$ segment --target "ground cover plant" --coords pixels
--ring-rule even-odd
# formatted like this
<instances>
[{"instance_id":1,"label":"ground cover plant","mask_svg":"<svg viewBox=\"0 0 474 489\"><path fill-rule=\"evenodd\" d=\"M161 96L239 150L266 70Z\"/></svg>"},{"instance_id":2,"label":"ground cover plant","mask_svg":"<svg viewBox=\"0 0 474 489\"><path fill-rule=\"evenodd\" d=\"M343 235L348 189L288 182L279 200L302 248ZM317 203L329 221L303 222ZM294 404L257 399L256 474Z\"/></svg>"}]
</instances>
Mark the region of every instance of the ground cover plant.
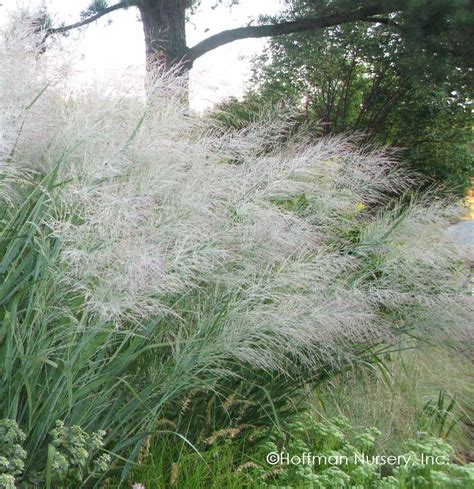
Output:
<instances>
[{"instance_id":1,"label":"ground cover plant","mask_svg":"<svg viewBox=\"0 0 474 489\"><path fill-rule=\"evenodd\" d=\"M308 141L303 128L293 131L292 112L283 108L278 114L238 131L226 131L189 113L181 79L167 72L150 81L144 101L125 82L71 90L64 83L65 72L51 51L41 54L37 34L18 22L2 32L0 84L0 487L98 487L104 484L130 484L130 473L156 443L179 443L195 452L208 453L218 439L244 440L260 449L292 427L312 391L348 369L383 367L383 358L409 338L467 343L472 302L467 292L465 268L454 247L443 241L442 229L457 210L450 202L410 193L417 178L400 171L394 158L380 150L357 146L343 137Z\"/></svg>"},{"instance_id":2,"label":"ground cover plant","mask_svg":"<svg viewBox=\"0 0 474 489\"><path fill-rule=\"evenodd\" d=\"M401 459L402 463L390 466L390 454L380 455L374 446L382 433L375 428L354 428L344 416L316 421L313 415L305 415L295 419L288 427L292 436L277 431L263 443L252 448L243 446L233 447L230 439L223 440L201 457L183 447L179 451L171 444L161 443L143 463L139 465L132 479L143 481L145 487L229 487L233 488L254 487L289 487L327 489L350 487L395 489L408 488L444 488L469 487L474 477L474 464L454 464L455 452L452 446L444 440L422 433L415 439L405 439L402 450L392 457ZM282 458L282 464L265 464L268 454Z\"/></svg>"}]
</instances>

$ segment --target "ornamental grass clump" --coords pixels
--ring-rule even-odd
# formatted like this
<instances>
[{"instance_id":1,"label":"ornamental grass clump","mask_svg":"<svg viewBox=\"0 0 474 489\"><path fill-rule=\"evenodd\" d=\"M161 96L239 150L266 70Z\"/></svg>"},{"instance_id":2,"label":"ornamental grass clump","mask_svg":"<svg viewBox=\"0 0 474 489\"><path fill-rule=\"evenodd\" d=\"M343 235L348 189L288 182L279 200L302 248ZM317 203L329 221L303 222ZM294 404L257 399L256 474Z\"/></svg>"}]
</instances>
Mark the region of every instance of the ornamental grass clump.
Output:
<instances>
[{"instance_id":1,"label":"ornamental grass clump","mask_svg":"<svg viewBox=\"0 0 474 489\"><path fill-rule=\"evenodd\" d=\"M411 189L415 177L404 174L391 156L369 148L357 148L344 137L310 141L302 131L291 138L277 136L287 132L292 119L285 114L250 129L223 132L188 111L183 81L172 74L160 74L149 86L145 102L123 81L95 87L67 88L63 71L51 53L41 54L37 38L23 26L4 32L1 40L0 95L0 197L0 419L15 420L25 434L26 461L22 483L27 484L29 474L45 474L52 431L57 422L76 427L86 436L105 431L97 456L111 454L112 468L125 476L147 438L169 431L198 447L220 430L244 431L283 422L302 398L303 388L318 384L351 365L373 363L383 351L390 350L403 334L416 330L433 338L447 329L453 337L468 334L469 303L456 250L444 242L440 230L453 210L449 202L426 203L422 197L394 205L390 199ZM421 236L430 244L425 254L419 250Z\"/></svg>"}]
</instances>

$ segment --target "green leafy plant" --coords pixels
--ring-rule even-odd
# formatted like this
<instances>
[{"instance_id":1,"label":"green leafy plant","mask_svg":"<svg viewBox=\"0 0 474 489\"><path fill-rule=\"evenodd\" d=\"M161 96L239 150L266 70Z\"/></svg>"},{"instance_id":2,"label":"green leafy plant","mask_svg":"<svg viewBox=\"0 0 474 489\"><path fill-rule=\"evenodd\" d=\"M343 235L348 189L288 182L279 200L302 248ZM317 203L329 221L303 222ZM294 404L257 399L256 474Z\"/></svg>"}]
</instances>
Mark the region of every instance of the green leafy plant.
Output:
<instances>
[{"instance_id":1,"label":"green leafy plant","mask_svg":"<svg viewBox=\"0 0 474 489\"><path fill-rule=\"evenodd\" d=\"M420 431L427 431L443 439L447 438L452 430L460 420L460 416L456 414L457 400L453 397L449 396L445 390L440 390L437 401L428 400L422 409L420 416Z\"/></svg>"},{"instance_id":2,"label":"green leafy plant","mask_svg":"<svg viewBox=\"0 0 474 489\"><path fill-rule=\"evenodd\" d=\"M100 454L96 453L104 446L103 438L106 432L95 433L88 435L78 426L66 427L62 421L56 421L56 427L50 432L51 442L48 449L47 460L43 459L44 467L38 466L38 470L25 477L25 461L28 455L22 445L27 437L19 428L15 421L3 418L0 422L0 488L5 489L15 489L19 487L46 487L67 488L87 484L88 480L96 477L108 470L111 462L111 457L106 453Z\"/></svg>"},{"instance_id":3,"label":"green leafy plant","mask_svg":"<svg viewBox=\"0 0 474 489\"><path fill-rule=\"evenodd\" d=\"M112 457L108 454L95 455L104 445L103 438L107 432L103 431L89 435L78 426L66 427L63 422L57 420L56 427L51 431L52 441L48 451L47 470L47 486L56 487L62 486L69 487L79 484L86 484L88 480L108 471Z\"/></svg>"},{"instance_id":4,"label":"green leafy plant","mask_svg":"<svg viewBox=\"0 0 474 489\"><path fill-rule=\"evenodd\" d=\"M0 486L3 489L10 489L15 488L15 478L23 473L24 469L24 463L27 455L21 444L25 441L25 434L19 428L15 421L3 418L0 422Z\"/></svg>"}]
</instances>

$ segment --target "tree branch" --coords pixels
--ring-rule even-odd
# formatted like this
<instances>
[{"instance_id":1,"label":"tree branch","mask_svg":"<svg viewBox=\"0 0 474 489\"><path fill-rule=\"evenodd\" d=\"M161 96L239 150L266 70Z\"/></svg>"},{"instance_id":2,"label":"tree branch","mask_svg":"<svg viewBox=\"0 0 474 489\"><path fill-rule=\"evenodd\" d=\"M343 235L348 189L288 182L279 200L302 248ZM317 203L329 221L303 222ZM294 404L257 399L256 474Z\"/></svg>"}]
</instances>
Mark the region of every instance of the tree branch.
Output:
<instances>
[{"instance_id":1,"label":"tree branch","mask_svg":"<svg viewBox=\"0 0 474 489\"><path fill-rule=\"evenodd\" d=\"M361 20L368 22L380 23L386 25L396 25L396 24L393 20L388 17L368 17L366 18Z\"/></svg>"},{"instance_id":2,"label":"tree branch","mask_svg":"<svg viewBox=\"0 0 474 489\"><path fill-rule=\"evenodd\" d=\"M380 23L388 23L390 19L373 17L380 14L388 14L397 10L394 6L392 9L385 9L380 6L375 5L364 8L351 12L337 13L321 17L278 23L244 27L223 31L208 38L200 42L188 50L186 60L192 64L197 58L214 49L237 40L252 38L272 37L281 35L315 30L334 26L359 20L364 21Z\"/></svg>"},{"instance_id":3,"label":"tree branch","mask_svg":"<svg viewBox=\"0 0 474 489\"><path fill-rule=\"evenodd\" d=\"M66 25L55 28L49 28L46 33L46 36L63 33L74 29L79 28L94 22L106 15L115 11L134 5L133 3L126 1L120 1L118 3L108 7L93 15L84 19L73 24Z\"/></svg>"}]
</instances>

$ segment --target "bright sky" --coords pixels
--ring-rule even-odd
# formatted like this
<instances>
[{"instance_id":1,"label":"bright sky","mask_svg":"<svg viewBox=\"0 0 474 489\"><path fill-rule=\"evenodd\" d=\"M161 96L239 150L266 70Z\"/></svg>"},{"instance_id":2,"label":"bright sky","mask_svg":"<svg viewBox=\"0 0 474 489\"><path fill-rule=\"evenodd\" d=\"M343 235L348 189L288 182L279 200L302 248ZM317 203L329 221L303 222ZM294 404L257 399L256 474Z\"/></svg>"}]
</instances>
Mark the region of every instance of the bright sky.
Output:
<instances>
[{"instance_id":1,"label":"bright sky","mask_svg":"<svg viewBox=\"0 0 474 489\"><path fill-rule=\"evenodd\" d=\"M144 68L144 47L143 32L136 8L115 12L71 36L75 43L75 49L80 55L75 69L85 77L99 77L109 73L132 72L134 68ZM204 110L218 101L231 95L238 96L243 93L250 71L250 58L263 49L266 40L258 39L250 39L235 42L212 51L197 60L191 73L191 106L197 110ZM202 0L202 5L187 27L188 46L191 46L208 36L223 30L246 25L261 14L274 14L281 6L283 0L240 0L239 4L231 8L224 6L214 9L215 0ZM88 6L91 0L0 0L0 19L4 20L9 12L14 11L17 5L30 6L46 4L57 24L63 21L67 23L78 21L80 11ZM110 4L116 3L112 0Z\"/></svg>"}]
</instances>

